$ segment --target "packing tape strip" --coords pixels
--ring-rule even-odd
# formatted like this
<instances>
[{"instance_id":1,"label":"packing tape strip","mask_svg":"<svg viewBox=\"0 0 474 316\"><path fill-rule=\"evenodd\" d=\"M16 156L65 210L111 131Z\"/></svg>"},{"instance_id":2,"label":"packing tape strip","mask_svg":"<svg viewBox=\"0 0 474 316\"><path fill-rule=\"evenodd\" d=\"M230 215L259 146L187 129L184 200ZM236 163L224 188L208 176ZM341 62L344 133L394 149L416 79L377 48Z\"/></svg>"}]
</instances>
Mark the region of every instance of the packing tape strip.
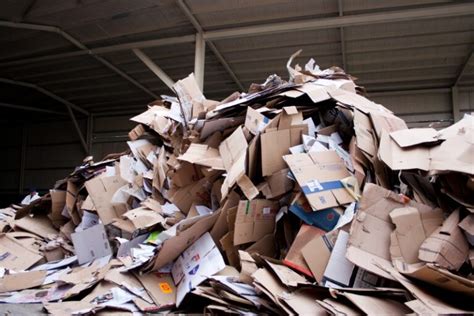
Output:
<instances>
[{"instance_id":1,"label":"packing tape strip","mask_svg":"<svg viewBox=\"0 0 474 316\"><path fill-rule=\"evenodd\" d=\"M316 180L311 180L306 183L306 185L302 186L303 193L306 195L317 193L319 193L325 191L344 188L344 186L340 180L331 181L325 182L320 182Z\"/></svg>"}]
</instances>

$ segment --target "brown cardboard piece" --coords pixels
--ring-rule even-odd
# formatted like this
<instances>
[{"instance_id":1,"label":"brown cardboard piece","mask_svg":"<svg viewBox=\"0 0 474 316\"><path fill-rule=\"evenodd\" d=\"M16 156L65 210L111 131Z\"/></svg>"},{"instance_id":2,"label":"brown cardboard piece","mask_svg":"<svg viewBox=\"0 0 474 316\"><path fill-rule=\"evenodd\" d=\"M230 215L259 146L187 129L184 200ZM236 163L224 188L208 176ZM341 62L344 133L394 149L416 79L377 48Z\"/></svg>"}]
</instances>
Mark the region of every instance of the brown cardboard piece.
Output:
<instances>
[{"instance_id":1,"label":"brown cardboard piece","mask_svg":"<svg viewBox=\"0 0 474 316\"><path fill-rule=\"evenodd\" d=\"M42 285L46 276L46 271L30 271L28 272L24 272L13 274L6 275L0 278L0 293L15 291L32 288Z\"/></svg>"},{"instance_id":2,"label":"brown cardboard piece","mask_svg":"<svg viewBox=\"0 0 474 316\"><path fill-rule=\"evenodd\" d=\"M391 138L387 132L383 132L382 135L379 150L379 155L382 161L388 165L393 170L397 170L420 169L426 171L430 170L433 173L441 171L456 171L474 175L474 140L473 133L465 134L450 138L438 145L430 148L422 146L414 146L406 148L401 147Z\"/></svg>"},{"instance_id":3,"label":"brown cardboard piece","mask_svg":"<svg viewBox=\"0 0 474 316\"><path fill-rule=\"evenodd\" d=\"M215 223L221 212L217 211L212 214L200 218L193 224L182 231L180 231L178 226L178 231L176 236L169 239L165 240L160 251L153 261L152 266L152 271L156 271L168 263L174 260L190 245L206 232L210 230Z\"/></svg>"},{"instance_id":4,"label":"brown cardboard piece","mask_svg":"<svg viewBox=\"0 0 474 316\"><path fill-rule=\"evenodd\" d=\"M158 213L152 210L147 209L142 207L125 212L122 216L127 219L131 221L135 228L136 229L143 229L148 228L161 223L165 223L165 219Z\"/></svg>"},{"instance_id":5,"label":"brown cardboard piece","mask_svg":"<svg viewBox=\"0 0 474 316\"><path fill-rule=\"evenodd\" d=\"M458 226L459 220L459 209L457 209L445 220L442 226L438 228L425 240L424 240L419 249L419 259L425 262L434 263L441 267L452 270L458 270L467 258L469 253L469 245L464 235Z\"/></svg>"},{"instance_id":6,"label":"brown cardboard piece","mask_svg":"<svg viewBox=\"0 0 474 316\"><path fill-rule=\"evenodd\" d=\"M370 117L376 134L379 140L381 137L383 129L389 133L400 130L406 129L408 128L404 120L390 113L380 112L371 112Z\"/></svg>"},{"instance_id":7,"label":"brown cardboard piece","mask_svg":"<svg viewBox=\"0 0 474 316\"><path fill-rule=\"evenodd\" d=\"M176 303L176 288L172 278L170 274L153 273L150 273L137 275L138 280L139 280L150 296L155 304L160 308L173 307Z\"/></svg>"},{"instance_id":8,"label":"brown cardboard piece","mask_svg":"<svg viewBox=\"0 0 474 316\"><path fill-rule=\"evenodd\" d=\"M313 276L319 284L323 281L324 274L331 255L331 252L333 248L337 238L337 230L328 233L319 235L315 238L311 239L301 250L302 255Z\"/></svg>"},{"instance_id":9,"label":"brown cardboard piece","mask_svg":"<svg viewBox=\"0 0 474 316\"><path fill-rule=\"evenodd\" d=\"M267 132L261 135L261 154L262 162L261 160L262 172L262 176L268 176L280 170L285 168L284 162L281 158L281 156L286 154L289 152L289 148L292 146L290 136L290 129L285 129L287 130L282 130L270 132Z\"/></svg>"},{"instance_id":10,"label":"brown cardboard piece","mask_svg":"<svg viewBox=\"0 0 474 316\"><path fill-rule=\"evenodd\" d=\"M277 172L266 178L266 181L259 185L260 190L264 195L266 199L270 199L275 198L288 192L293 188L294 184L292 180L288 176L289 169L285 168Z\"/></svg>"},{"instance_id":11,"label":"brown cardboard piece","mask_svg":"<svg viewBox=\"0 0 474 316\"><path fill-rule=\"evenodd\" d=\"M16 270L16 271L28 269L43 258L40 254L30 249L24 247L21 243L16 240L5 234L0 234L0 266L9 269Z\"/></svg>"},{"instance_id":12,"label":"brown cardboard piece","mask_svg":"<svg viewBox=\"0 0 474 316\"><path fill-rule=\"evenodd\" d=\"M53 237L58 234L58 231L51 226L51 221L47 216L43 216L39 215L34 217L28 215L15 221L15 229L19 229L30 232L45 239Z\"/></svg>"},{"instance_id":13,"label":"brown cardboard piece","mask_svg":"<svg viewBox=\"0 0 474 316\"><path fill-rule=\"evenodd\" d=\"M438 133L435 129L431 128L413 128L411 129L404 129L396 131L390 133L390 137L401 147L403 148L421 144L430 143L434 143L438 141L437 137Z\"/></svg>"},{"instance_id":14,"label":"brown cardboard piece","mask_svg":"<svg viewBox=\"0 0 474 316\"><path fill-rule=\"evenodd\" d=\"M238 253L239 253L240 261L241 271L239 275L239 281L246 283L251 285L253 282L251 275L257 271L258 267L255 261L250 254L244 251L239 250Z\"/></svg>"},{"instance_id":15,"label":"brown cardboard piece","mask_svg":"<svg viewBox=\"0 0 474 316\"><path fill-rule=\"evenodd\" d=\"M278 210L278 204L279 203L267 200L257 199L258 200L244 201L240 201L238 206L235 224L234 239L234 245L238 245L250 242L254 242L265 236L267 234L273 232L275 225L275 217Z\"/></svg>"},{"instance_id":16,"label":"brown cardboard piece","mask_svg":"<svg viewBox=\"0 0 474 316\"><path fill-rule=\"evenodd\" d=\"M426 264L421 263L417 264L406 265L399 271L404 275L420 280L451 292L452 293L457 293L474 298L474 281L455 274L447 270L430 263Z\"/></svg>"},{"instance_id":17,"label":"brown cardboard piece","mask_svg":"<svg viewBox=\"0 0 474 316\"><path fill-rule=\"evenodd\" d=\"M341 180L351 176L347 170L342 160L335 151L331 151L304 153L284 156L284 158L305 195L310 205L313 210L321 210L353 202L354 198L344 187Z\"/></svg>"},{"instance_id":18,"label":"brown cardboard piece","mask_svg":"<svg viewBox=\"0 0 474 316\"><path fill-rule=\"evenodd\" d=\"M395 300L388 298L379 298L368 295L363 295L346 292L342 294L344 296L351 302L361 310L368 315L405 315L411 313L411 310L403 304Z\"/></svg>"},{"instance_id":19,"label":"brown cardboard piece","mask_svg":"<svg viewBox=\"0 0 474 316\"><path fill-rule=\"evenodd\" d=\"M269 233L257 241L247 248L244 250L247 252L253 255L253 254L257 254L263 256L271 257L275 257L277 254L276 244L275 237L273 233Z\"/></svg>"},{"instance_id":20,"label":"brown cardboard piece","mask_svg":"<svg viewBox=\"0 0 474 316\"><path fill-rule=\"evenodd\" d=\"M49 216L49 217L53 223L53 224L58 227L66 222L66 220L61 214L65 206L66 202L66 191L56 190L50 190L51 202L51 212Z\"/></svg>"},{"instance_id":21,"label":"brown cardboard piece","mask_svg":"<svg viewBox=\"0 0 474 316\"><path fill-rule=\"evenodd\" d=\"M279 119L278 129L280 130L285 129L289 129L294 126L301 125L303 124L303 116L302 112L299 112L297 108L294 106L286 106L288 107L283 107L283 111L281 112L280 121Z\"/></svg>"},{"instance_id":22,"label":"brown cardboard piece","mask_svg":"<svg viewBox=\"0 0 474 316\"><path fill-rule=\"evenodd\" d=\"M260 136L261 140L261 154L262 176L269 176L285 168L286 166L282 156L289 153L289 148L298 145L302 143L301 135L308 132L306 123L304 126L293 126L288 129L281 129L273 131L268 131Z\"/></svg>"},{"instance_id":23,"label":"brown cardboard piece","mask_svg":"<svg viewBox=\"0 0 474 316\"><path fill-rule=\"evenodd\" d=\"M67 211L74 224L77 225L79 224L81 220L77 210L76 203L80 188L77 186L78 185L70 180L68 181L67 182L67 187L66 200L65 202Z\"/></svg>"},{"instance_id":24,"label":"brown cardboard piece","mask_svg":"<svg viewBox=\"0 0 474 316\"><path fill-rule=\"evenodd\" d=\"M419 262L418 255L418 250L425 239L437 228L442 224L444 219L442 210L440 209L431 210L427 212L420 212L417 208L411 207L405 207L392 210L389 215L393 223L396 227L395 231L391 234L390 252L392 260L396 266L396 260L408 264Z\"/></svg>"},{"instance_id":25,"label":"brown cardboard piece","mask_svg":"<svg viewBox=\"0 0 474 316\"><path fill-rule=\"evenodd\" d=\"M127 184L127 182L117 175L117 176L106 177L100 176L94 178L84 183L86 188L97 209L97 212L104 225L110 224L115 218L119 218L124 213L125 209L119 205L115 205L110 202L115 192L121 187Z\"/></svg>"},{"instance_id":26,"label":"brown cardboard piece","mask_svg":"<svg viewBox=\"0 0 474 316\"><path fill-rule=\"evenodd\" d=\"M204 166L209 167L216 170L225 170L223 162L218 150L207 145L203 144L198 144L192 143L184 154L178 157L178 160L187 161L187 162Z\"/></svg>"},{"instance_id":27,"label":"brown cardboard piece","mask_svg":"<svg viewBox=\"0 0 474 316\"><path fill-rule=\"evenodd\" d=\"M227 171L227 175L221 189L222 198L226 197L230 189L246 172L246 159L248 144L242 129L240 126L227 138L219 145L219 152L222 158L225 169Z\"/></svg>"},{"instance_id":28,"label":"brown cardboard piece","mask_svg":"<svg viewBox=\"0 0 474 316\"><path fill-rule=\"evenodd\" d=\"M385 266L384 270L388 273L405 288L415 297L423 303L422 307L419 303L417 308L421 308L422 314L460 314L473 312L471 309L463 309L463 307L458 305L459 301L459 297L455 295L445 295L441 298L430 291L431 287L428 287L418 282L410 280L390 267ZM415 307L411 304L407 304L411 308Z\"/></svg>"},{"instance_id":29,"label":"brown cardboard piece","mask_svg":"<svg viewBox=\"0 0 474 316\"><path fill-rule=\"evenodd\" d=\"M369 159L376 156L377 150L375 138L375 134L372 123L367 115L359 111L355 110L354 113L354 129L356 137L356 143L358 148L367 155Z\"/></svg>"},{"instance_id":30,"label":"brown cardboard piece","mask_svg":"<svg viewBox=\"0 0 474 316\"><path fill-rule=\"evenodd\" d=\"M311 283L305 279L302 275L297 273L284 265L269 261L270 260L265 260L266 263L278 278L282 284L292 287L297 287L301 285L308 285Z\"/></svg>"},{"instance_id":31,"label":"brown cardboard piece","mask_svg":"<svg viewBox=\"0 0 474 316\"><path fill-rule=\"evenodd\" d=\"M457 225L463 230L466 237L471 246L473 246L474 244L474 214L469 214Z\"/></svg>"},{"instance_id":32,"label":"brown cardboard piece","mask_svg":"<svg viewBox=\"0 0 474 316\"><path fill-rule=\"evenodd\" d=\"M313 277L313 274L308 262L306 259L304 249L308 249L307 254L314 255L318 257L322 256L320 249L314 248L313 241L319 239L319 237L326 233L320 229L310 225L302 224L283 262L286 265L310 277Z\"/></svg>"},{"instance_id":33,"label":"brown cardboard piece","mask_svg":"<svg viewBox=\"0 0 474 316\"><path fill-rule=\"evenodd\" d=\"M367 183L365 187L359 204L359 208L352 223L346 256L354 264L370 272L389 279L394 279L391 275L380 267L391 266L390 247L390 236L395 227L391 222L389 214L395 209L407 206L411 206L416 208L422 213L433 211L432 207L423 204L408 200L407 198L373 184Z\"/></svg>"}]
</instances>

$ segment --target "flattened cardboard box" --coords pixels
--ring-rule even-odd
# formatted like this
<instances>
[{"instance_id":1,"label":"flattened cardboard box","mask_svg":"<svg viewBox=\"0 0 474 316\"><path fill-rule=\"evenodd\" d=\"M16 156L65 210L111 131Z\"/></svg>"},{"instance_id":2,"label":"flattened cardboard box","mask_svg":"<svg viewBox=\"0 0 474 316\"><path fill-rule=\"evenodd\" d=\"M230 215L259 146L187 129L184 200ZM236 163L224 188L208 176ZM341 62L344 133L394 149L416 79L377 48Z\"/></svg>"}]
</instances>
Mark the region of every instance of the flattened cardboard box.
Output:
<instances>
[{"instance_id":1,"label":"flattened cardboard box","mask_svg":"<svg viewBox=\"0 0 474 316\"><path fill-rule=\"evenodd\" d=\"M234 245L238 245L259 240L267 234L272 233L275 227L275 217L278 210L278 203L273 201L258 199L250 201L240 201L238 206L235 224L234 239Z\"/></svg>"},{"instance_id":2,"label":"flattened cardboard box","mask_svg":"<svg viewBox=\"0 0 474 316\"><path fill-rule=\"evenodd\" d=\"M0 234L0 266L8 269L17 270L15 271L28 269L44 257L32 250L26 248L20 243L6 234Z\"/></svg>"},{"instance_id":3,"label":"flattened cardboard box","mask_svg":"<svg viewBox=\"0 0 474 316\"><path fill-rule=\"evenodd\" d=\"M321 210L349 203L355 201L354 197L345 189L341 181L345 178L352 176L347 170L342 159L338 156L336 152L331 150L323 152L314 152L307 154L297 154L284 156L284 158L305 195L310 205L313 210Z\"/></svg>"}]
</instances>

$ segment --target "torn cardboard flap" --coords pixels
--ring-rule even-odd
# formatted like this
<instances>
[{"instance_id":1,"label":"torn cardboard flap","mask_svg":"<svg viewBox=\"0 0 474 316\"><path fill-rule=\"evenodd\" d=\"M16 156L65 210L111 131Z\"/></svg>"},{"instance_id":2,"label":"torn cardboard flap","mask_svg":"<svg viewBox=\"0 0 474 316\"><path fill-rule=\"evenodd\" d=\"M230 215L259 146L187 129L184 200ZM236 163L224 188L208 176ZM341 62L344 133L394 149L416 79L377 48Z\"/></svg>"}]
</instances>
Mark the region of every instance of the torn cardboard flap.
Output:
<instances>
[{"instance_id":1,"label":"torn cardboard flap","mask_svg":"<svg viewBox=\"0 0 474 316\"><path fill-rule=\"evenodd\" d=\"M112 198L117 190L128 183L119 176L118 175L110 177L97 177L85 182L85 186L97 210L99 216L104 225L109 224L116 218L120 217L125 211L120 205L115 205L111 203Z\"/></svg>"},{"instance_id":2,"label":"torn cardboard flap","mask_svg":"<svg viewBox=\"0 0 474 316\"><path fill-rule=\"evenodd\" d=\"M217 170L225 170L223 162L218 150L207 145L203 144L198 144L192 143L185 153L177 158L180 160L186 161L191 163L205 166Z\"/></svg>"},{"instance_id":3,"label":"torn cardboard flap","mask_svg":"<svg viewBox=\"0 0 474 316\"><path fill-rule=\"evenodd\" d=\"M435 230L428 238L424 240L419 249L419 259L426 262L434 263L443 268L454 270L458 270L467 258L469 253L469 245L464 235L458 226L459 220L459 209L457 209L444 221L443 225Z\"/></svg>"},{"instance_id":4,"label":"torn cardboard flap","mask_svg":"<svg viewBox=\"0 0 474 316\"><path fill-rule=\"evenodd\" d=\"M240 201L238 206L235 224L234 239L234 245L238 245L256 241L268 234L273 232L275 225L275 217L278 211L278 204L279 203L267 200L257 199L256 200L246 201Z\"/></svg>"},{"instance_id":5,"label":"torn cardboard flap","mask_svg":"<svg viewBox=\"0 0 474 316\"><path fill-rule=\"evenodd\" d=\"M407 206L411 206L416 208L422 213L433 211L432 207L423 204L408 200L402 196L371 183L366 183L359 205L359 208L352 223L346 256L351 262L368 271L378 275L390 279L394 278L381 267L392 266L390 252L390 236L395 227L392 223L389 215L393 210Z\"/></svg>"},{"instance_id":6,"label":"torn cardboard flap","mask_svg":"<svg viewBox=\"0 0 474 316\"><path fill-rule=\"evenodd\" d=\"M391 234L390 252L392 261L402 261L403 263L410 264L419 262L418 255L418 250L425 239L436 229L442 224L444 220L442 209L436 209L421 213L416 207L404 207L392 210L389 215L393 223L396 227L395 231Z\"/></svg>"},{"instance_id":7,"label":"torn cardboard flap","mask_svg":"<svg viewBox=\"0 0 474 316\"><path fill-rule=\"evenodd\" d=\"M402 148L389 136L387 132L383 132L378 153L381 160L393 170L399 170L418 169L426 171L430 170L433 173L441 171L455 171L474 175L474 141L472 141L474 133L450 138L438 145L430 148L421 146L414 146L407 148Z\"/></svg>"},{"instance_id":8,"label":"torn cardboard flap","mask_svg":"<svg viewBox=\"0 0 474 316\"><path fill-rule=\"evenodd\" d=\"M317 152L306 154L302 154L288 155L284 156L285 160L305 195L309 203L314 210L321 210L353 202L355 199L344 187L341 180L350 176L342 160L335 151L328 151L324 152Z\"/></svg>"}]
</instances>

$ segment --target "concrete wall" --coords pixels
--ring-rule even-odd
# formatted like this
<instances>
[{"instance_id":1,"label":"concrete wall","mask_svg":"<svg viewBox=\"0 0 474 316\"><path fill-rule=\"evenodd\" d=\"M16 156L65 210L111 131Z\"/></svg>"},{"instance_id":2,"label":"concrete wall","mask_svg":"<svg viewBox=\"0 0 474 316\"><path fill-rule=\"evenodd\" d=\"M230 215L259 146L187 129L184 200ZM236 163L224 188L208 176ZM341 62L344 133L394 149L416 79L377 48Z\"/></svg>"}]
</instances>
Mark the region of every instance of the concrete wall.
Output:
<instances>
[{"instance_id":1,"label":"concrete wall","mask_svg":"<svg viewBox=\"0 0 474 316\"><path fill-rule=\"evenodd\" d=\"M26 124L1 124L0 129L2 136L2 141L0 145L0 203L5 204L1 197L7 195L16 195L20 192L21 182L22 140L25 139L25 150L23 187L24 191L30 186L34 186L41 192L45 192L59 179L63 178L72 171L74 167L80 163L85 155L71 121L65 118L60 121L45 121ZM389 108L408 122L410 127L421 126L427 126L434 121L442 121L434 126L441 127L451 124L453 119L451 93L450 89L430 90L424 93L416 92L373 94L371 98ZM92 154L96 160L102 159L106 154L125 150L128 131L136 125L128 120L132 115L112 116L93 117L93 139ZM474 111L474 88L459 90L460 111L465 113ZM84 135L86 135L87 123L84 119L79 122Z\"/></svg>"}]
</instances>

